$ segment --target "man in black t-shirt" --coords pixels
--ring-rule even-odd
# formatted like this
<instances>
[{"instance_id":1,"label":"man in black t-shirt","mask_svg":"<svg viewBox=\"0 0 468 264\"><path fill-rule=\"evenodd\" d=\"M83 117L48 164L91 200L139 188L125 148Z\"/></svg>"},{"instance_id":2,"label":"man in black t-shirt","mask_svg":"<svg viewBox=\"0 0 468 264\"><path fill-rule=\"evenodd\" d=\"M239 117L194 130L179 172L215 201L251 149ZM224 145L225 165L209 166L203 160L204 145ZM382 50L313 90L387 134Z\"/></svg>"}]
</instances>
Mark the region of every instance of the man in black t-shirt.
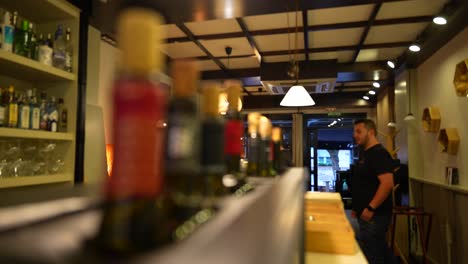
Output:
<instances>
[{"instance_id":1,"label":"man in black t-shirt","mask_svg":"<svg viewBox=\"0 0 468 264\"><path fill-rule=\"evenodd\" d=\"M355 121L354 128L354 139L361 149L360 157L353 174L353 188L352 192L353 200L353 207L352 216L358 218L359 228L359 232L358 241L370 264L379 263L390 263L394 261L393 257L386 244L386 232L390 223L392 211L393 170L394 164L393 159L383 146L378 141L376 137L376 125L372 120L366 119Z\"/></svg>"}]
</instances>

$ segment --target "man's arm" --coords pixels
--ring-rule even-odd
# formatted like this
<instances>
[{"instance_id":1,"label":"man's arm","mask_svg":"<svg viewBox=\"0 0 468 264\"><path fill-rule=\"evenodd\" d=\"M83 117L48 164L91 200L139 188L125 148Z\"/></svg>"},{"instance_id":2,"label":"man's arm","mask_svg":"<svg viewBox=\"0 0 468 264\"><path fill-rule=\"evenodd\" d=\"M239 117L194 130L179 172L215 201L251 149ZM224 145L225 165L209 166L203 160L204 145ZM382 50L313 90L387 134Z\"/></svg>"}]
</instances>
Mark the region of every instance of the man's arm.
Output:
<instances>
[{"instance_id":1,"label":"man's arm","mask_svg":"<svg viewBox=\"0 0 468 264\"><path fill-rule=\"evenodd\" d=\"M391 173L385 173L378 176L380 183L376 193L373 198L369 204L372 208L377 208L385 201L392 191L394 183L393 182L393 174Z\"/></svg>"},{"instance_id":2,"label":"man's arm","mask_svg":"<svg viewBox=\"0 0 468 264\"><path fill-rule=\"evenodd\" d=\"M383 173L378 176L380 183L376 193L373 198L369 204L372 208L376 209L385 201L392 190L393 188L393 174L391 173ZM373 216L374 213L369 210L365 208L362 213L360 218L366 221L370 221Z\"/></svg>"}]
</instances>

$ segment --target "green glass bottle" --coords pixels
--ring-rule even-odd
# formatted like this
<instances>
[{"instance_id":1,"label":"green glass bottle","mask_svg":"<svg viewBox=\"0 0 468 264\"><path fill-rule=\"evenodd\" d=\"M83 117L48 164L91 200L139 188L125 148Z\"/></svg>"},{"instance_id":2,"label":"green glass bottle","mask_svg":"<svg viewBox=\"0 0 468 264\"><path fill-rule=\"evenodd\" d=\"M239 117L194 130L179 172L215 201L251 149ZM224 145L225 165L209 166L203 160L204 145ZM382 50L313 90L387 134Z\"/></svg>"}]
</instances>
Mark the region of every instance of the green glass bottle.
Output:
<instances>
[{"instance_id":1,"label":"green glass bottle","mask_svg":"<svg viewBox=\"0 0 468 264\"><path fill-rule=\"evenodd\" d=\"M272 132L272 137L273 149L272 147L273 154L272 152L273 160L273 167L274 171L278 173L282 173L284 171L281 152L282 152L281 147L281 143L282 131L280 127L273 127Z\"/></svg>"},{"instance_id":2,"label":"green glass bottle","mask_svg":"<svg viewBox=\"0 0 468 264\"><path fill-rule=\"evenodd\" d=\"M219 102L219 95L220 87L214 82L206 82L203 88L202 95L202 108L201 110L203 115L202 126L202 174L205 179L206 185L206 195L209 197L217 197L229 194L229 187L234 187L229 185L229 181L223 180L226 170L224 160L224 123L218 112Z\"/></svg>"},{"instance_id":3,"label":"green glass bottle","mask_svg":"<svg viewBox=\"0 0 468 264\"><path fill-rule=\"evenodd\" d=\"M39 48L38 41L36 35L34 31L34 24L30 22L29 25L29 29L28 31L30 39L29 45L28 56L29 58L34 60L38 60L38 54Z\"/></svg>"}]
</instances>

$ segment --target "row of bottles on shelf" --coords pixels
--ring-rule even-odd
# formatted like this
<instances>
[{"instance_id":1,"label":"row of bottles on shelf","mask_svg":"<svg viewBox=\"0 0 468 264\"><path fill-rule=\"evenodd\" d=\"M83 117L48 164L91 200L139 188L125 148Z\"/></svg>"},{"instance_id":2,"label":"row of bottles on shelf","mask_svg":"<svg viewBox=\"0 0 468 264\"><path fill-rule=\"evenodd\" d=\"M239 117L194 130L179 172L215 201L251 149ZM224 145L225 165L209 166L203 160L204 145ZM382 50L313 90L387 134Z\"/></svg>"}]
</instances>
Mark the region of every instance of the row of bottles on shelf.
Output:
<instances>
[{"instance_id":1,"label":"row of bottles on shelf","mask_svg":"<svg viewBox=\"0 0 468 264\"><path fill-rule=\"evenodd\" d=\"M36 90L29 89L26 93L21 93L15 92L15 87L11 86L7 89L0 88L0 127L19 128L24 129L41 130L55 132L67 132L68 111L64 104L64 100L59 97L58 104L54 96L51 96L47 101L47 94L42 92L39 100L36 95Z\"/></svg>"},{"instance_id":2,"label":"row of bottles on shelf","mask_svg":"<svg viewBox=\"0 0 468 264\"><path fill-rule=\"evenodd\" d=\"M62 25L58 25L53 39L52 34L48 33L46 39L44 34L39 34L39 39L34 26L35 24L25 19L20 19L17 11L13 12L5 11L3 15L3 22L0 27L0 47L4 50L35 60L47 65L56 67L65 71L72 72L72 63L73 49L71 41L71 31L68 27L65 33Z\"/></svg>"},{"instance_id":3,"label":"row of bottles on shelf","mask_svg":"<svg viewBox=\"0 0 468 264\"><path fill-rule=\"evenodd\" d=\"M154 81L154 73L162 69L162 60L159 53L162 18L151 11L139 8L125 10L119 17L117 28L121 55L119 71L113 87L114 118L113 122L114 156L112 174L107 179L104 198L106 202L99 232L91 244L106 252L130 254L150 249L173 240L182 238L195 229L192 222L187 220L201 210L213 208L217 198L234 193L241 193L253 188L246 182L246 175L241 168L241 154L244 123L238 105L241 94L241 81L226 81L228 110L224 118L218 113L220 86L217 82L205 82L201 88L201 106L196 101L200 73L196 63L189 61L175 61L172 65L172 97L168 98L166 86ZM250 160L259 169L249 169L249 174L271 177L276 175L274 157L280 157L271 154L279 150L280 129L275 128L275 142L272 141L272 126L268 118L257 115L250 127L258 127L260 143L249 148L259 154L249 154ZM188 222L192 226L183 226Z\"/></svg>"}]
</instances>

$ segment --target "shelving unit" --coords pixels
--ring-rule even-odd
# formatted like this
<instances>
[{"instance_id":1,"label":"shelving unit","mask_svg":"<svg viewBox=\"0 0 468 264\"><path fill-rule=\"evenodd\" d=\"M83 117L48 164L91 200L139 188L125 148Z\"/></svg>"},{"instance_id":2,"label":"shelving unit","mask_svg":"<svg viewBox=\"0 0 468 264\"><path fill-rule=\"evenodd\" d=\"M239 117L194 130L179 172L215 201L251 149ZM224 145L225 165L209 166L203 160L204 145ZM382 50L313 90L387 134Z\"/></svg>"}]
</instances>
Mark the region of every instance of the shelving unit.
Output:
<instances>
[{"instance_id":1,"label":"shelving unit","mask_svg":"<svg viewBox=\"0 0 468 264\"><path fill-rule=\"evenodd\" d=\"M419 177L410 177L410 179L414 181L431 185L440 187L453 191L461 193L468 194L468 187L463 186L459 185L449 185L441 181L431 180L433 179L427 179Z\"/></svg>"},{"instance_id":2,"label":"shelving unit","mask_svg":"<svg viewBox=\"0 0 468 264\"><path fill-rule=\"evenodd\" d=\"M78 63L80 10L65 0L22 0L18 1L0 0L0 7L11 12L17 11L20 17L27 19L35 24L35 30L37 34L41 33L45 35L54 33L58 24L71 28L71 38L73 49L72 66L73 72L68 72L51 66L45 65L37 61L2 50L0 50L0 87L6 88L10 85L14 85L16 91L23 91L29 89L36 89L40 92L44 91L49 96L53 96L64 99L68 112L67 133L56 133L45 131L17 129L13 128L0 128L0 139L6 140L21 139L26 139L33 142L36 138L38 142L45 140L55 141L64 145L63 161L65 165L63 174L15 177L6 177L0 178L0 188L6 188L55 183L74 182L76 134L78 91L78 80L77 75Z\"/></svg>"}]
</instances>

